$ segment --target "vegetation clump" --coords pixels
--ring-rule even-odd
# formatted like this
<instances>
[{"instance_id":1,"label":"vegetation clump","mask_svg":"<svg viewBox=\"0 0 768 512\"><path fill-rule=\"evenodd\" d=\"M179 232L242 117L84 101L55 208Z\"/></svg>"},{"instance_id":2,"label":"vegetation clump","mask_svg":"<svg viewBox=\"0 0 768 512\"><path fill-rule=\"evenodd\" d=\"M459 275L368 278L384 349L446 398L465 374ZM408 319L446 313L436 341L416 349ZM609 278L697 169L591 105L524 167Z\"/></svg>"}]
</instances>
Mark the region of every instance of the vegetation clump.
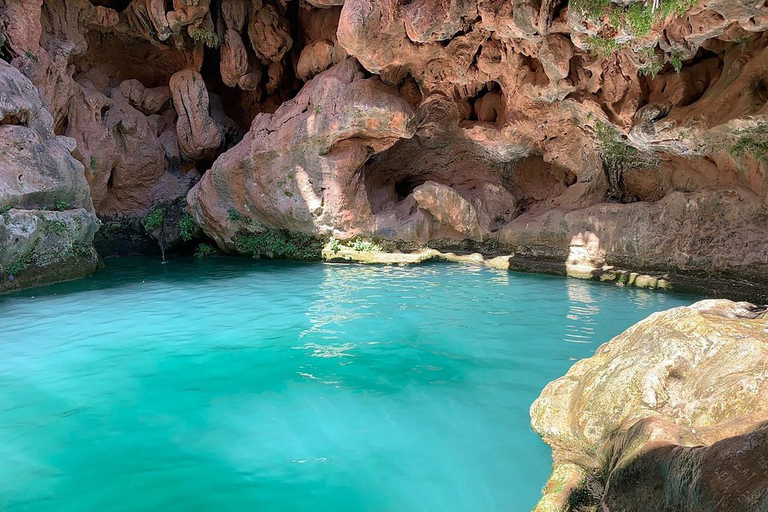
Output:
<instances>
[{"instance_id":1,"label":"vegetation clump","mask_svg":"<svg viewBox=\"0 0 768 512\"><path fill-rule=\"evenodd\" d=\"M759 160L766 160L766 156L768 156L768 141L764 140L758 140L754 138L745 136L741 138L731 147L730 152L732 156L742 156L746 154L750 155Z\"/></svg>"},{"instance_id":2,"label":"vegetation clump","mask_svg":"<svg viewBox=\"0 0 768 512\"><path fill-rule=\"evenodd\" d=\"M64 200L58 200L54 202L54 204L53 209L57 211L64 211L69 209L70 208L70 204L68 201Z\"/></svg>"},{"instance_id":3,"label":"vegetation clump","mask_svg":"<svg viewBox=\"0 0 768 512\"><path fill-rule=\"evenodd\" d=\"M228 212L228 216L229 220L235 222L239 221L243 218L242 217L238 211L234 209L229 209Z\"/></svg>"},{"instance_id":4,"label":"vegetation clump","mask_svg":"<svg viewBox=\"0 0 768 512\"><path fill-rule=\"evenodd\" d=\"M378 244L358 238L359 239L354 240L350 246L353 250L361 252L379 252L383 250Z\"/></svg>"},{"instance_id":5,"label":"vegetation clump","mask_svg":"<svg viewBox=\"0 0 768 512\"><path fill-rule=\"evenodd\" d=\"M214 256L216 255L218 251L210 245L206 243L200 243L197 247L194 254L195 257L202 258Z\"/></svg>"},{"instance_id":6,"label":"vegetation clump","mask_svg":"<svg viewBox=\"0 0 768 512\"><path fill-rule=\"evenodd\" d=\"M657 165L657 162L627 143L614 127L598 121L595 126L597 142L600 148L600 155L603 162L603 166L609 181L609 198L620 199L622 195L621 190L621 179L624 172Z\"/></svg>"},{"instance_id":7,"label":"vegetation clump","mask_svg":"<svg viewBox=\"0 0 768 512\"><path fill-rule=\"evenodd\" d=\"M22 256L9 265L4 267L0 268L0 273L13 276L17 275L30 266L33 262L36 249L38 244L36 242L34 246L23 254Z\"/></svg>"},{"instance_id":8,"label":"vegetation clump","mask_svg":"<svg viewBox=\"0 0 768 512\"><path fill-rule=\"evenodd\" d=\"M179 221L178 225L180 232L180 236L183 241L191 241L194 237L197 230L197 226L194 220L190 214L185 213Z\"/></svg>"},{"instance_id":9,"label":"vegetation clump","mask_svg":"<svg viewBox=\"0 0 768 512\"><path fill-rule=\"evenodd\" d=\"M323 244L321 240L303 233L294 233L283 230L276 230L270 229L258 234L240 234L235 239L235 245L238 252L257 258L265 257L275 259L316 260L320 259Z\"/></svg>"},{"instance_id":10,"label":"vegetation clump","mask_svg":"<svg viewBox=\"0 0 768 512\"><path fill-rule=\"evenodd\" d=\"M376 243L359 238L356 239L350 243L344 244L339 240L332 236L329 240L327 247L330 250L335 254L345 248L360 252L379 252L383 251L382 247Z\"/></svg>"},{"instance_id":11,"label":"vegetation clump","mask_svg":"<svg viewBox=\"0 0 768 512\"><path fill-rule=\"evenodd\" d=\"M49 234L62 235L67 232L67 225L65 222L58 220L51 220L45 223L44 228L45 233Z\"/></svg>"},{"instance_id":12,"label":"vegetation clump","mask_svg":"<svg viewBox=\"0 0 768 512\"><path fill-rule=\"evenodd\" d=\"M210 48L218 48L221 42L219 37L216 33L209 29L205 28L200 28L196 29L190 28L189 33L190 37L194 40L203 42L204 45Z\"/></svg>"},{"instance_id":13,"label":"vegetation clump","mask_svg":"<svg viewBox=\"0 0 768 512\"><path fill-rule=\"evenodd\" d=\"M165 214L164 210L160 208L155 208L150 211L147 215L144 220L144 226L146 233L150 233L161 226L163 222Z\"/></svg>"},{"instance_id":14,"label":"vegetation clump","mask_svg":"<svg viewBox=\"0 0 768 512\"><path fill-rule=\"evenodd\" d=\"M0 214L7 225L10 221L10 216L9 212L11 208L10 204L9 206L0 207Z\"/></svg>"},{"instance_id":15,"label":"vegetation clump","mask_svg":"<svg viewBox=\"0 0 768 512\"><path fill-rule=\"evenodd\" d=\"M328 244L328 248L335 254L339 252L342 248L342 244L339 240L332 236L329 240Z\"/></svg>"},{"instance_id":16,"label":"vegetation clump","mask_svg":"<svg viewBox=\"0 0 768 512\"><path fill-rule=\"evenodd\" d=\"M588 19L599 21L607 20L604 26L603 35L587 37L586 42L590 50L601 58L605 58L619 51L630 43L628 41L620 42L613 37L604 37L612 32L626 31L636 39L641 39L649 35L655 24L671 16L680 17L697 4L698 0L660 0L658 7L654 8L654 2L634 3L626 7L613 4L610 0L572 0L571 8L580 12ZM647 74L654 74L651 69L646 69ZM681 62L678 56L677 61Z\"/></svg>"}]
</instances>

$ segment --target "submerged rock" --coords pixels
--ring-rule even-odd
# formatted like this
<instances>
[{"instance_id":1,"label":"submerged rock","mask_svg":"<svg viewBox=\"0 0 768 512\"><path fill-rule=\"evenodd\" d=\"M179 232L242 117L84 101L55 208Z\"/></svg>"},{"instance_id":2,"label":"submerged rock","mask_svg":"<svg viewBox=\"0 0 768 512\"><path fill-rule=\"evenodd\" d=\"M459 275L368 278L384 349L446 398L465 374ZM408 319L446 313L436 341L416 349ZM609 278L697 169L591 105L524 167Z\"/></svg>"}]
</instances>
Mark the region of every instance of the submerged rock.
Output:
<instances>
[{"instance_id":1,"label":"submerged rock","mask_svg":"<svg viewBox=\"0 0 768 512\"><path fill-rule=\"evenodd\" d=\"M536 512L577 510L709 512L756 512L768 509L768 315L765 308L722 300L709 300L652 315L599 348L594 356L575 364L565 376L549 384L531 408L532 428L553 448L554 466Z\"/></svg>"}]
</instances>

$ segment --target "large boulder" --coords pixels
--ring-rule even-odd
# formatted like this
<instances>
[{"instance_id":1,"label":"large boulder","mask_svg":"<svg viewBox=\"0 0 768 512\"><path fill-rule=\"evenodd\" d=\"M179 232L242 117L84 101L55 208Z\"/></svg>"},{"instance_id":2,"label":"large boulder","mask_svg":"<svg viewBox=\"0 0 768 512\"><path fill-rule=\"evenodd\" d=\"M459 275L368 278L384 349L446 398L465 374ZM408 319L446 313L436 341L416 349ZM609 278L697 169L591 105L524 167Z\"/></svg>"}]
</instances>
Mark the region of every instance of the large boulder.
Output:
<instances>
[{"instance_id":1,"label":"large boulder","mask_svg":"<svg viewBox=\"0 0 768 512\"><path fill-rule=\"evenodd\" d=\"M260 232L267 228L287 230L312 235L326 234L335 229L342 232L370 231L371 213L360 168L370 156L391 147L398 139L413 136L411 107L375 78L365 78L354 59L348 59L310 80L296 97L280 106L274 114L260 114L254 120L249 132L239 144L219 157L202 179L189 193L188 199L195 221L224 249L235 249L235 235L244 232Z\"/></svg>"},{"instance_id":2,"label":"large boulder","mask_svg":"<svg viewBox=\"0 0 768 512\"><path fill-rule=\"evenodd\" d=\"M549 384L531 408L532 427L553 449L554 468L536 512L579 510L710 512L763 512L768 506L768 315L765 308L723 300L706 300L688 307L682 307L651 315L598 349L593 357L576 363L565 376Z\"/></svg>"},{"instance_id":3,"label":"large boulder","mask_svg":"<svg viewBox=\"0 0 768 512\"><path fill-rule=\"evenodd\" d=\"M97 268L99 259L91 243L98 227L83 167L70 153L75 145L72 139L56 136L53 130L53 118L43 107L39 94L31 82L16 69L0 61L0 292L38 284L43 284L87 275Z\"/></svg>"}]
</instances>

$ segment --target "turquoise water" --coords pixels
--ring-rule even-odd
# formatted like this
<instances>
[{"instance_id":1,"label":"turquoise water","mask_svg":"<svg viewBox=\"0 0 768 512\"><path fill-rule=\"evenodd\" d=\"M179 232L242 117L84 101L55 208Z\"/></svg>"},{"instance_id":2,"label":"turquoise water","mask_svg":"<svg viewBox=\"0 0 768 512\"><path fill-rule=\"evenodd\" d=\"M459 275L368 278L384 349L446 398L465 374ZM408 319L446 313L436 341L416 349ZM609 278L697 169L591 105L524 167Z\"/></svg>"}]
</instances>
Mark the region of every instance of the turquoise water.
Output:
<instances>
[{"instance_id":1,"label":"turquoise water","mask_svg":"<svg viewBox=\"0 0 768 512\"><path fill-rule=\"evenodd\" d=\"M690 297L631 290L580 281L439 264L405 268L257 262L249 260L174 261L166 265L147 259L108 260L106 270L88 279L0 297L0 511L395 511L478 512L531 510L550 471L550 451L529 428L528 409L546 383L565 373L575 360L591 355L597 346L652 312L692 302Z\"/></svg>"}]
</instances>

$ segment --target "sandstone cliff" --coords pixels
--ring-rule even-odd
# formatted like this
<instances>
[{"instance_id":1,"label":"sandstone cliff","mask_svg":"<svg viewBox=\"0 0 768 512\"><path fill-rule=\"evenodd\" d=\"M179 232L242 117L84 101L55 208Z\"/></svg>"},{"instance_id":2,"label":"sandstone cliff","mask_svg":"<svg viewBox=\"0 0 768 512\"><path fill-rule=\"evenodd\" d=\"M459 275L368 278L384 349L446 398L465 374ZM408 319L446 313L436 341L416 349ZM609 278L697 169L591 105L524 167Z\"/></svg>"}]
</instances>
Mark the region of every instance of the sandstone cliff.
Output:
<instances>
[{"instance_id":1,"label":"sandstone cliff","mask_svg":"<svg viewBox=\"0 0 768 512\"><path fill-rule=\"evenodd\" d=\"M32 81L53 121L54 134L75 140L71 153L83 166L96 213L104 224L96 239L104 254L147 250L147 233L168 249L199 236L196 225L225 252L248 252L265 239L294 237L350 239L361 236L402 243L513 254L512 268L576 274L628 282L625 271L642 270L665 282L757 298L768 298L768 116L768 8L753 0L448 0L296 0L0 0L0 56Z\"/></svg>"},{"instance_id":2,"label":"sandstone cliff","mask_svg":"<svg viewBox=\"0 0 768 512\"><path fill-rule=\"evenodd\" d=\"M768 508L768 312L747 303L711 300L654 314L599 348L593 357L576 363L565 376L549 384L531 408L532 427L553 449L553 471L536 512L563 511L592 511L761 512Z\"/></svg>"}]
</instances>

